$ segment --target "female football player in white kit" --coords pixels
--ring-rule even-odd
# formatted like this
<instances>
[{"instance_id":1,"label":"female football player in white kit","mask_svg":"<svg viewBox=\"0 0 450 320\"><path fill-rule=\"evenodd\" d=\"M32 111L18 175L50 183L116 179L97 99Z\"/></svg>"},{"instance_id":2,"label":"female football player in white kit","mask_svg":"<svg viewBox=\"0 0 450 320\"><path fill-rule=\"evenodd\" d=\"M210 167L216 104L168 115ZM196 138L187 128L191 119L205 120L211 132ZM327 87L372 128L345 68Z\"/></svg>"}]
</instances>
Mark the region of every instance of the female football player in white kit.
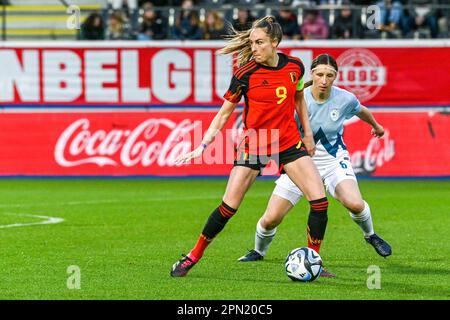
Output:
<instances>
[{"instance_id":1,"label":"female football player in white kit","mask_svg":"<svg viewBox=\"0 0 450 320\"><path fill-rule=\"evenodd\" d=\"M366 107L362 106L354 94L332 85L337 76L338 67L336 62L329 54L321 54L313 60L311 67L312 86L304 89L304 96L308 108L309 120L316 144L316 149L313 160L319 171L327 191L347 209L351 217L362 230L366 241L373 246L378 254L384 257L391 255L392 251L390 245L374 232L370 208L368 204L362 198L354 172L350 161L350 157L342 138L344 121L355 115L372 126L372 135L379 138L383 136L384 130ZM265 212L257 224L255 239L255 248L238 260L242 262L262 260L267 251L269 246L275 235L278 226L289 211L300 199L303 194L289 178L286 174L282 174L278 180Z\"/></svg>"}]
</instances>

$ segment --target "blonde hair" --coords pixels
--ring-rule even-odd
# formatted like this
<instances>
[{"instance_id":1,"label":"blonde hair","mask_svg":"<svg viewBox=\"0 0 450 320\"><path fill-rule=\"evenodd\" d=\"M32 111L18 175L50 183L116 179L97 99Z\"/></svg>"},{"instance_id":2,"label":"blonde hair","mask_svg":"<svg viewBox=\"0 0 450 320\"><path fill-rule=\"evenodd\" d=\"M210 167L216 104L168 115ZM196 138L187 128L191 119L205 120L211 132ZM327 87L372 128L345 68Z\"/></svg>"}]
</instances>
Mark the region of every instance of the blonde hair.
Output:
<instances>
[{"instance_id":1,"label":"blonde hair","mask_svg":"<svg viewBox=\"0 0 450 320\"><path fill-rule=\"evenodd\" d=\"M252 52L250 40L249 36L252 30L259 28L264 29L270 38L278 40L277 45L281 42L282 36L282 29L279 23L277 23L274 16L269 15L264 17L253 22L252 27L248 30L242 31L238 31L233 28L233 26L230 26L231 31L231 35L226 37L228 40L227 44L223 48L218 51L219 54L227 54L238 53L236 57L233 58L233 63L238 67L242 66L249 61L252 57Z\"/></svg>"}]
</instances>

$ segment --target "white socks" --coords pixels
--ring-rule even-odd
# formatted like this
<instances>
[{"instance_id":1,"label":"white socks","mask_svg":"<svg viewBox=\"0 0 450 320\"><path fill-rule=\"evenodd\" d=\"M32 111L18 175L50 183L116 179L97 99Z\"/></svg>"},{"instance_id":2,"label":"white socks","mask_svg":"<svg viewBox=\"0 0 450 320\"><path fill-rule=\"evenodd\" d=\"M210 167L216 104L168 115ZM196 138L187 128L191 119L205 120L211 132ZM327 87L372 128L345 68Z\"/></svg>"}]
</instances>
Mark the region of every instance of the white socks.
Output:
<instances>
[{"instance_id":1,"label":"white socks","mask_svg":"<svg viewBox=\"0 0 450 320\"><path fill-rule=\"evenodd\" d=\"M362 212L358 214L353 214L355 213L349 212L349 213L354 222L360 227L363 232L365 237L369 237L370 235L374 234L373 224L369 205L364 201L364 208Z\"/></svg>"},{"instance_id":2,"label":"white socks","mask_svg":"<svg viewBox=\"0 0 450 320\"><path fill-rule=\"evenodd\" d=\"M270 244L275 236L277 229L277 228L271 229L273 230L268 230L262 227L261 224L261 219L260 219L257 224L256 228L255 239L255 250L263 256L265 256L266 253Z\"/></svg>"},{"instance_id":3,"label":"white socks","mask_svg":"<svg viewBox=\"0 0 450 320\"><path fill-rule=\"evenodd\" d=\"M254 250L261 254L264 257L270 245L276 234L277 228L270 230L265 229L261 225L261 218L258 222L256 227L255 240L255 246ZM370 208L366 201L364 201L364 208L362 212L358 214L356 214L349 212L349 214L354 222L358 225L363 232L365 237L368 237L374 234L374 230L373 225Z\"/></svg>"}]
</instances>

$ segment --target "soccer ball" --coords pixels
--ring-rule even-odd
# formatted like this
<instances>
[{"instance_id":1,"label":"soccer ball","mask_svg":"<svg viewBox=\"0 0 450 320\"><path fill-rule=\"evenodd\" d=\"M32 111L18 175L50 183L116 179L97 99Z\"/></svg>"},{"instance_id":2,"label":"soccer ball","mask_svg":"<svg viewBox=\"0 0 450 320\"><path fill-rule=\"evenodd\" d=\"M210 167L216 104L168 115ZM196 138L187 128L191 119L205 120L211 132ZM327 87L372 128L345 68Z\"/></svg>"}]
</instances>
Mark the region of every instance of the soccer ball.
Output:
<instances>
[{"instance_id":1,"label":"soccer ball","mask_svg":"<svg viewBox=\"0 0 450 320\"><path fill-rule=\"evenodd\" d=\"M320 275L322 271L322 260L319 254L314 250L310 248L304 247L300 247L302 248L297 248L291 251L286 258L285 264L285 268L287 276L293 281L310 282L316 280Z\"/></svg>"}]
</instances>

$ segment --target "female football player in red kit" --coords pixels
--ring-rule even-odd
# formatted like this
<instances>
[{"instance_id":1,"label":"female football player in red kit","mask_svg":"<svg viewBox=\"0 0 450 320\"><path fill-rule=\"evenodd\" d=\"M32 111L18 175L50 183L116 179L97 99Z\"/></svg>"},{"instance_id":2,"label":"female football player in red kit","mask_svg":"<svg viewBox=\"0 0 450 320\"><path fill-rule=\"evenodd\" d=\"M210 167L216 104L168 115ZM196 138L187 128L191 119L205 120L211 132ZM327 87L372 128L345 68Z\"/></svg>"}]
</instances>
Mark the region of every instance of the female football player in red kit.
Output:
<instances>
[{"instance_id":1,"label":"female football player in red kit","mask_svg":"<svg viewBox=\"0 0 450 320\"><path fill-rule=\"evenodd\" d=\"M237 211L246 193L269 160L273 158L278 162L279 167L304 193L310 204L307 232L308 246L318 252L325 233L327 222L328 203L319 173L310 156L314 154L315 145L303 96L303 84L304 66L300 59L276 52L282 37L282 29L272 16L267 16L254 22L250 30L239 32L235 31L225 47L220 50L221 54L238 54L236 63L239 68L234 73L228 90L224 96L225 101L213 120L203 138L201 145L191 152L182 155L177 159L177 163L185 163L200 156L225 125L242 97L246 100L243 113L244 137L239 147L221 204L210 215L195 246L189 253L173 265L170 274L174 277L183 277L200 260L206 248ZM297 110L305 134L302 142L294 116Z\"/></svg>"}]
</instances>

